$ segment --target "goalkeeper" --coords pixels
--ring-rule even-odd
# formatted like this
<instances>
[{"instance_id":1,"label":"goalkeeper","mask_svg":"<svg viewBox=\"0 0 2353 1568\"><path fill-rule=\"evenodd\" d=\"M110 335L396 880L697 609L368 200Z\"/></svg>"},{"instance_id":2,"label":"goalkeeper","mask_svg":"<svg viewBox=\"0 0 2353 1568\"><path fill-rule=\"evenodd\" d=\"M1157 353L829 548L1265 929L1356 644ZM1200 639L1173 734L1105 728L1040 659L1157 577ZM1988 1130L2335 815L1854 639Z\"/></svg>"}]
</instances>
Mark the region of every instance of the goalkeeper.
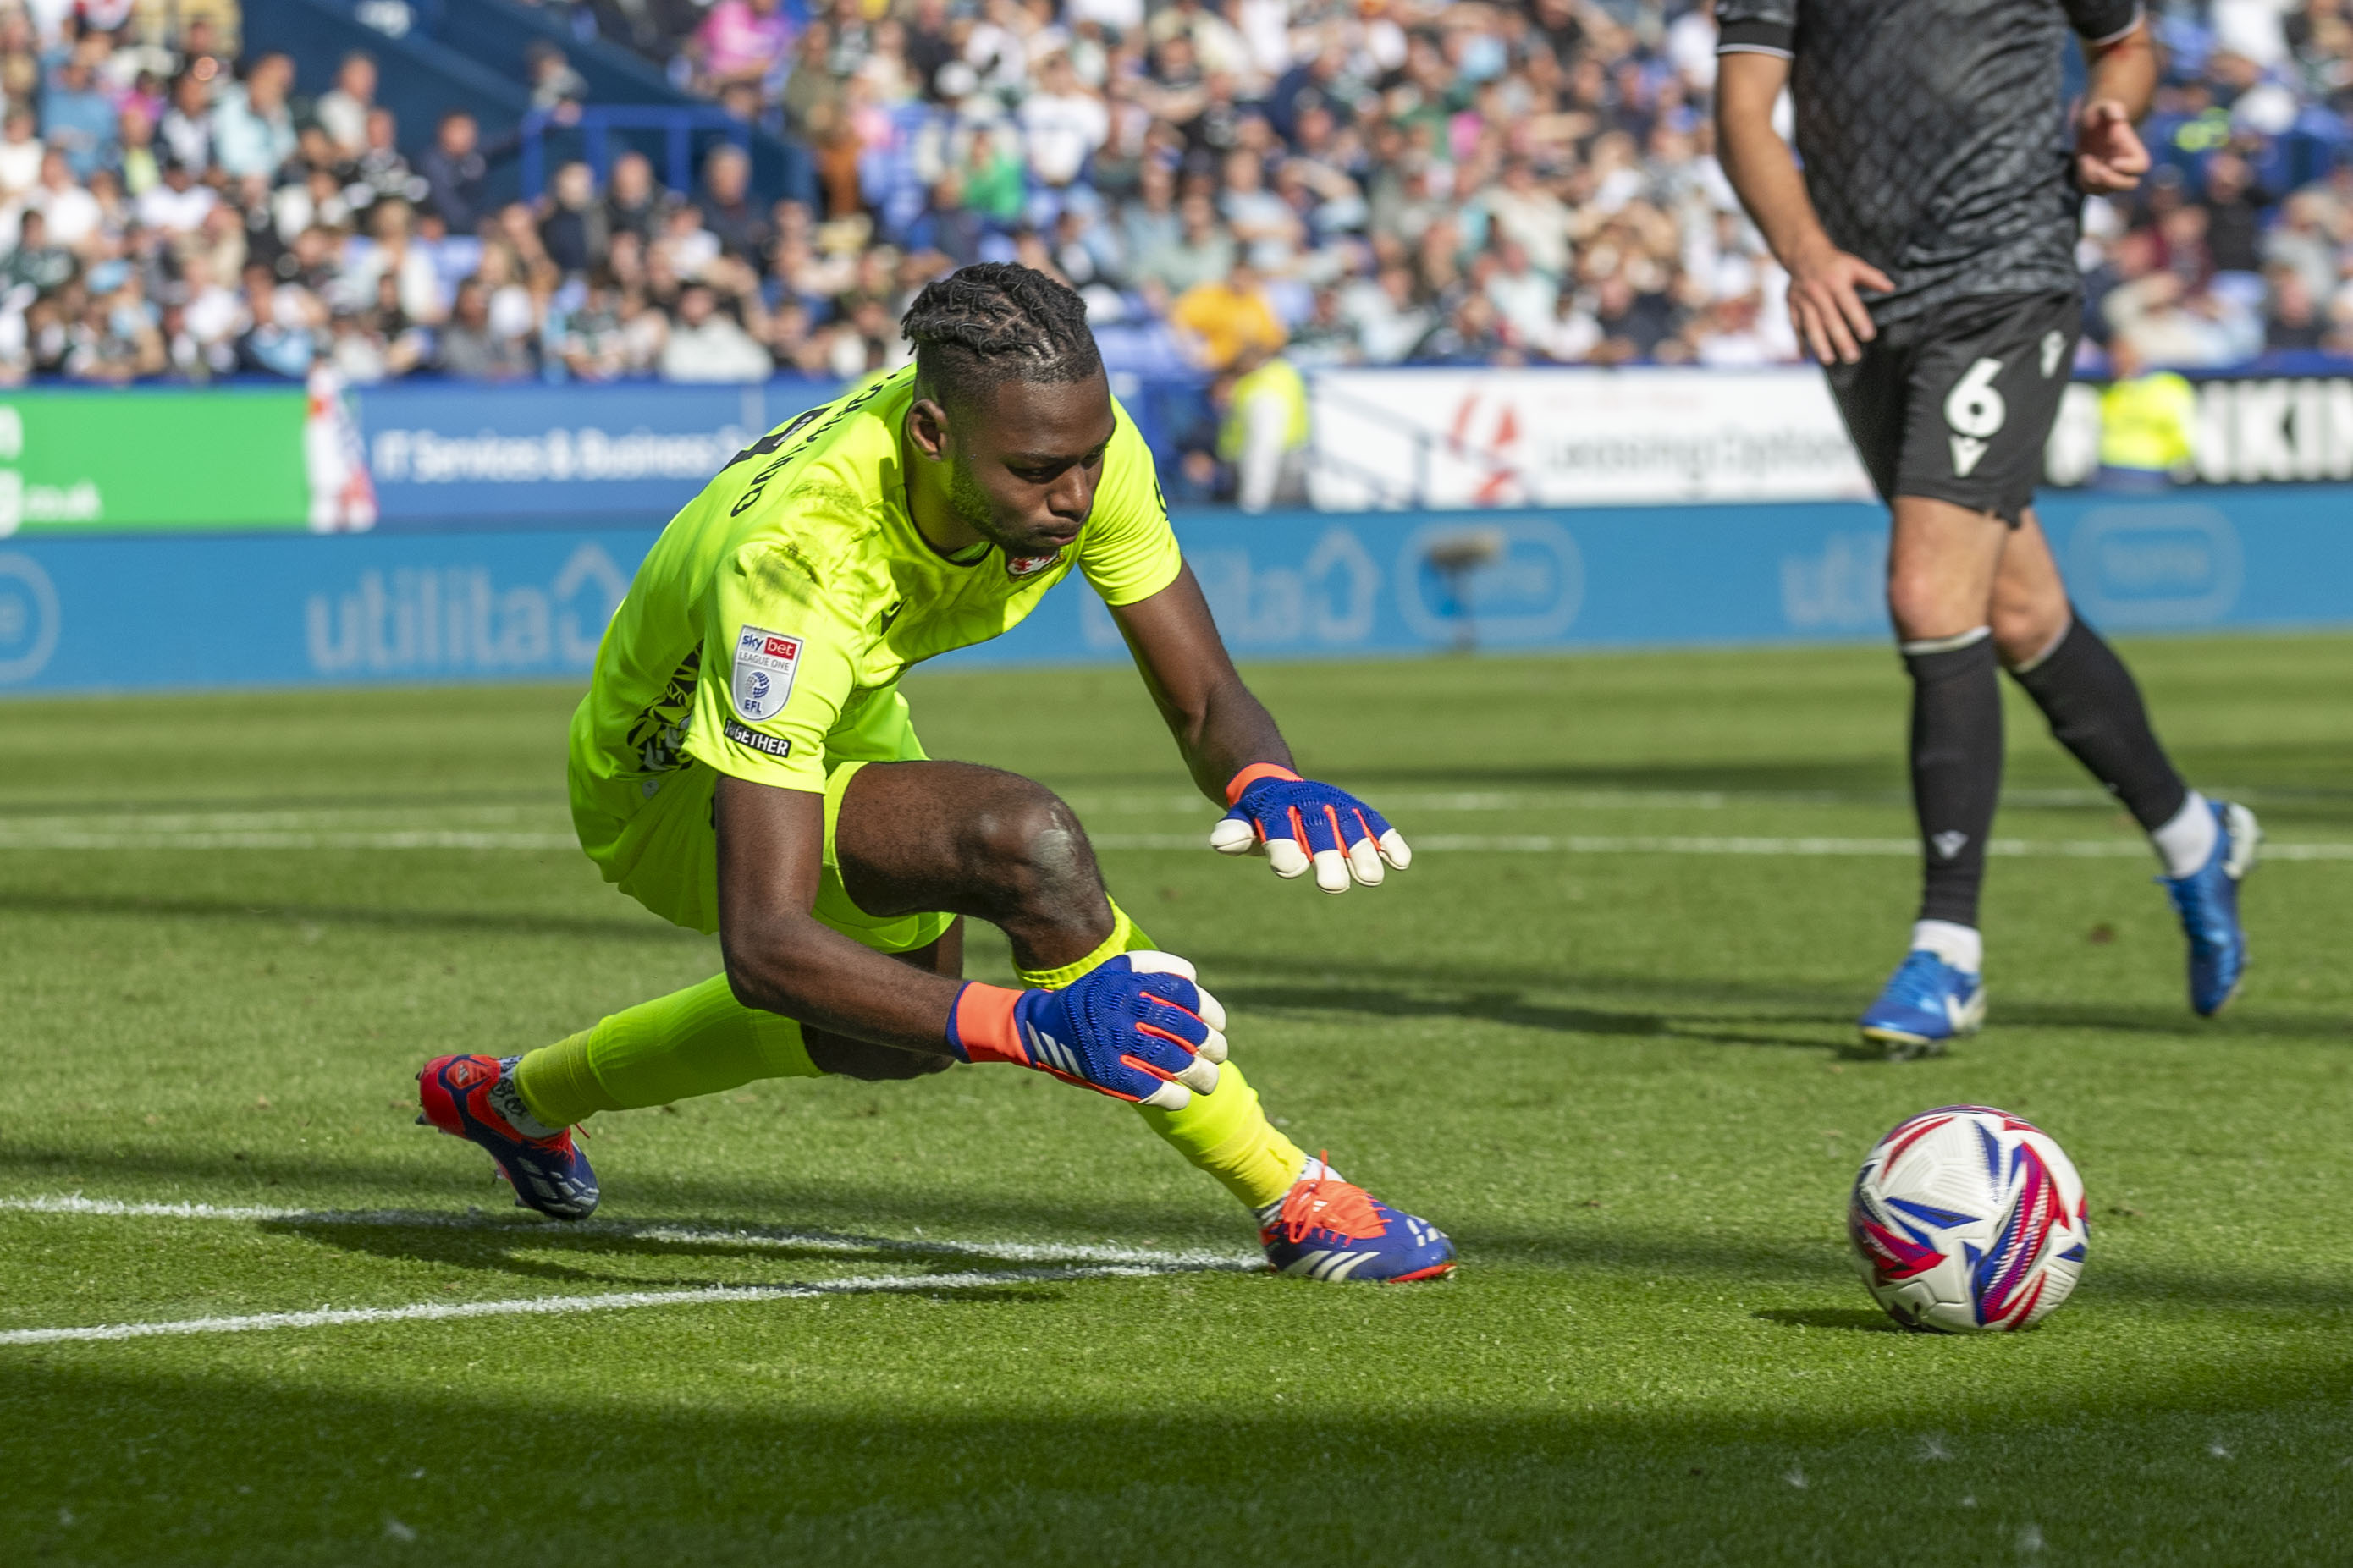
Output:
<instances>
[{"instance_id":1,"label":"goalkeeper","mask_svg":"<svg viewBox=\"0 0 2353 1568\"><path fill-rule=\"evenodd\" d=\"M570 737L570 796L580 841L609 881L673 923L721 935L725 973L519 1057L441 1056L420 1072L421 1120L486 1148L525 1205L562 1220L587 1216L598 1189L569 1129L596 1111L659 1105L763 1079L836 1073L870 1080L915 1078L963 1062L1024 1066L1135 1105L1149 1127L1251 1209L1274 1268L1323 1279L1416 1280L1450 1272L1453 1248L1436 1228L1373 1199L1276 1131L1225 1047L1222 1012L1183 961L1157 952L1107 895L1086 835L1065 803L1030 780L987 767L926 760L897 683L912 664L1005 633L1075 567L1108 604L1197 783L1229 807L1210 841L1229 854L1261 849L1275 871L1338 893L1409 863L1407 845L1368 805L1298 775L1276 725L1237 675L1170 530L1147 447L1113 397L1078 296L1038 271L999 264L973 266L925 287L903 319L913 365L775 430L733 459L662 532L607 632ZM962 981L962 919L992 922L1008 938L1022 990Z\"/></svg>"}]
</instances>

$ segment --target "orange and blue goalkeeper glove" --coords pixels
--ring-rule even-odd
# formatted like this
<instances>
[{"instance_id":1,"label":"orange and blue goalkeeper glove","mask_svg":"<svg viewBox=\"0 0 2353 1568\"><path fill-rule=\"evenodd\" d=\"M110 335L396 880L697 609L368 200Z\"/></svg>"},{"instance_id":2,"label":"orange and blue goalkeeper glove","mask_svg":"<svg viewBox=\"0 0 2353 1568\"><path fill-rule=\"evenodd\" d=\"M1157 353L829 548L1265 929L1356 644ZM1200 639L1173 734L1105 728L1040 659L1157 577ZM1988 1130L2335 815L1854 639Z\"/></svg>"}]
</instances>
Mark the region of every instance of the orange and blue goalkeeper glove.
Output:
<instances>
[{"instance_id":1,"label":"orange and blue goalkeeper glove","mask_svg":"<svg viewBox=\"0 0 2353 1568\"><path fill-rule=\"evenodd\" d=\"M1384 865L1401 870L1410 865L1411 852L1405 840L1378 813L1348 793L1269 763L1255 763L1240 771L1226 788L1230 810L1211 829L1210 847L1229 856L1262 852L1277 875L1291 879L1314 868L1317 888L1328 893L1344 893L1352 882L1377 886L1385 878Z\"/></svg>"},{"instance_id":2,"label":"orange and blue goalkeeper glove","mask_svg":"<svg viewBox=\"0 0 2353 1568\"><path fill-rule=\"evenodd\" d=\"M1227 1050L1224 1011L1215 998L1196 985L1191 963L1166 952L1142 951L1116 955L1059 990L1012 990L969 982L959 991L949 1018L947 1043L965 1061L1014 1063L1132 1102L1173 1110L1187 1105L1194 1093L1213 1093Z\"/></svg>"}]
</instances>

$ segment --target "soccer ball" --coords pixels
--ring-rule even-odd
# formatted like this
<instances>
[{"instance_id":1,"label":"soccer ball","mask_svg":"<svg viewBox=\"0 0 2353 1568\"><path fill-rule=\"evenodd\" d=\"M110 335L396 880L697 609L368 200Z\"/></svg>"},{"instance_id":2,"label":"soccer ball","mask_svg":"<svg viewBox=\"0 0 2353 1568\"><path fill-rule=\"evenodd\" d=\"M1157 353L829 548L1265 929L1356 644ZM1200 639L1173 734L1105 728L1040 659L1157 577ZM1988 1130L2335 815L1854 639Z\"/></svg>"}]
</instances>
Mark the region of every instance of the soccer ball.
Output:
<instances>
[{"instance_id":1,"label":"soccer ball","mask_svg":"<svg viewBox=\"0 0 2353 1568\"><path fill-rule=\"evenodd\" d=\"M2021 1118L1986 1106L1952 1106L1926 1111L1901 1122L1878 1141L1857 1174L1847 1221L1866 1287L1883 1310L1908 1328L1958 1332L2017 1331L2030 1328L2058 1308L2076 1286L2085 1259L2088 1223L2084 1186L2071 1161L2048 1134Z\"/></svg>"}]
</instances>

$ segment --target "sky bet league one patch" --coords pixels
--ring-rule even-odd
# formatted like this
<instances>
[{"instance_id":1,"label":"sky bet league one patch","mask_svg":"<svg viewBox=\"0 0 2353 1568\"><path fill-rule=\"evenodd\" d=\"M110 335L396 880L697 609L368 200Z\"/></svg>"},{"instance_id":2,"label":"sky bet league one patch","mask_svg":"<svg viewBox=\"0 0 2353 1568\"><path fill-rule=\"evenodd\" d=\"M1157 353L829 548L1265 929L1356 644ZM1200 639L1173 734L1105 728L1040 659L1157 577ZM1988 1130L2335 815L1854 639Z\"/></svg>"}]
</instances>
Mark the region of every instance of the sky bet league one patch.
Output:
<instances>
[{"instance_id":1,"label":"sky bet league one patch","mask_svg":"<svg viewBox=\"0 0 2353 1568\"><path fill-rule=\"evenodd\" d=\"M746 625L740 631L736 644L732 685L732 700L738 713L746 722L758 723L774 717L784 709L792 689L803 639Z\"/></svg>"}]
</instances>

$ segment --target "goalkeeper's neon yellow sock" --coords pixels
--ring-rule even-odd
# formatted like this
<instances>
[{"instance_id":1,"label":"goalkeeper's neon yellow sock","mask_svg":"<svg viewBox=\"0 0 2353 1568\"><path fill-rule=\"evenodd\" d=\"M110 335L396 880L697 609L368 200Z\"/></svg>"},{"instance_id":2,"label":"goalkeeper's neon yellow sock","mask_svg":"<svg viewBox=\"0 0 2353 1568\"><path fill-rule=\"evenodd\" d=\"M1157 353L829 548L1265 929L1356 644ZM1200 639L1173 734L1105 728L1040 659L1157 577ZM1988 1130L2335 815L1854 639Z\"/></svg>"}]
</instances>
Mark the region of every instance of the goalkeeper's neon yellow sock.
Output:
<instances>
[{"instance_id":1,"label":"goalkeeper's neon yellow sock","mask_svg":"<svg viewBox=\"0 0 2353 1568\"><path fill-rule=\"evenodd\" d=\"M1147 1125L1193 1163L1223 1184L1255 1213L1282 1199L1306 1165L1308 1157L1267 1120L1255 1091L1234 1063L1221 1064L1218 1089L1208 1095L1196 1094L1185 1108L1174 1110L1137 1107ZM1118 953L1152 948L1154 942L1113 901L1114 929L1107 940L1077 963L1049 970L1016 970L1024 985L1050 988L1064 985Z\"/></svg>"},{"instance_id":2,"label":"goalkeeper's neon yellow sock","mask_svg":"<svg viewBox=\"0 0 2353 1568\"><path fill-rule=\"evenodd\" d=\"M1060 990L1080 976L1123 952L1149 949L1155 944L1113 900L1109 900L1114 926L1109 936L1082 959L1050 970L1016 967L1016 973L1023 987Z\"/></svg>"},{"instance_id":3,"label":"goalkeeper's neon yellow sock","mask_svg":"<svg viewBox=\"0 0 2353 1568\"><path fill-rule=\"evenodd\" d=\"M1255 1214L1282 1200L1303 1171L1309 1158L1266 1118L1256 1091L1231 1060L1220 1065L1217 1089L1208 1095L1196 1093L1186 1106L1173 1111L1141 1106L1137 1109L1148 1126L1195 1165L1215 1178Z\"/></svg>"},{"instance_id":4,"label":"goalkeeper's neon yellow sock","mask_svg":"<svg viewBox=\"0 0 2353 1568\"><path fill-rule=\"evenodd\" d=\"M549 1127L571 1126L595 1111L649 1107L726 1089L760 1079L819 1076L807 1052L799 1024L775 1014L745 1007L735 1000L724 975L608 1016L591 1028L523 1056L514 1078L526 1110Z\"/></svg>"}]
</instances>

